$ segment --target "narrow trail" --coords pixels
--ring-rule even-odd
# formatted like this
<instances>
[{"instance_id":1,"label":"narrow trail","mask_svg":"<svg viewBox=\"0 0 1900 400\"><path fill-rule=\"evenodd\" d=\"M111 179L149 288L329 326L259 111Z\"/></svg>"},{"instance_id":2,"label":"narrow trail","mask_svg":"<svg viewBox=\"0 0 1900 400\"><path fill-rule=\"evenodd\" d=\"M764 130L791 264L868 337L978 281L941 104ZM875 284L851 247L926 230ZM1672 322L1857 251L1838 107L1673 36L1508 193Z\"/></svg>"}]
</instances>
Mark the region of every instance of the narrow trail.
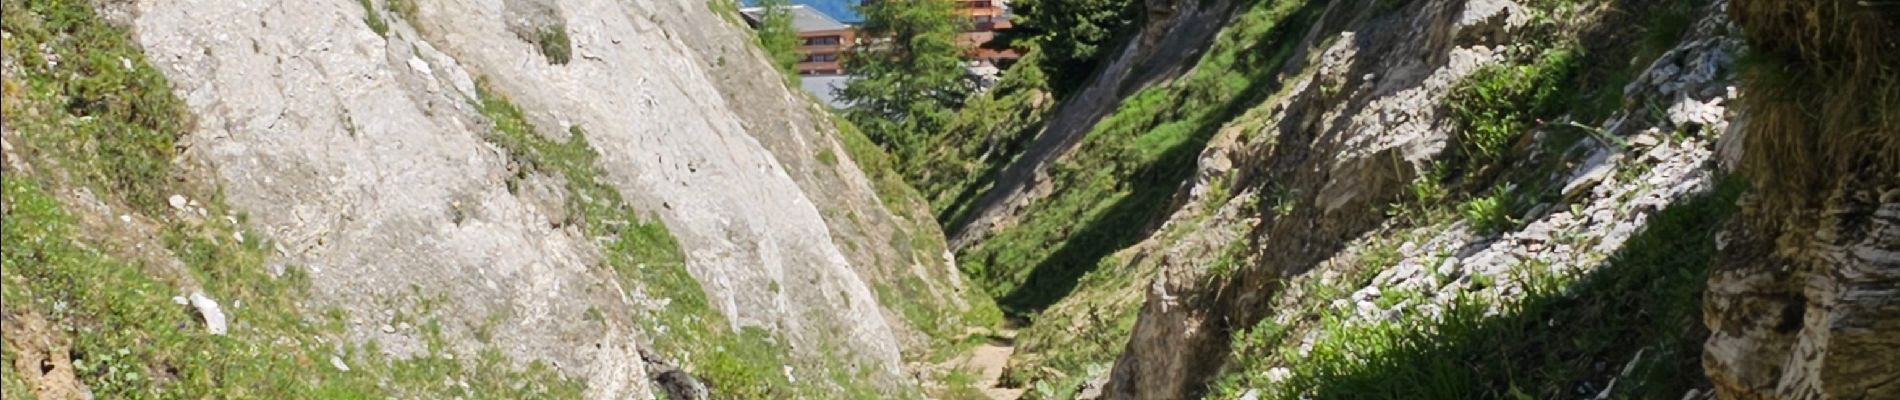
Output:
<instances>
[{"instance_id":1,"label":"narrow trail","mask_svg":"<svg viewBox=\"0 0 1900 400\"><path fill-rule=\"evenodd\" d=\"M1016 400L1024 394L1026 388L1012 388L1000 387L1001 379L1008 362L1014 353L1014 339L1017 331L1014 326L1005 326L989 341L974 348L957 362L960 369L977 373L978 381L975 385L989 398L995 400Z\"/></svg>"}]
</instances>

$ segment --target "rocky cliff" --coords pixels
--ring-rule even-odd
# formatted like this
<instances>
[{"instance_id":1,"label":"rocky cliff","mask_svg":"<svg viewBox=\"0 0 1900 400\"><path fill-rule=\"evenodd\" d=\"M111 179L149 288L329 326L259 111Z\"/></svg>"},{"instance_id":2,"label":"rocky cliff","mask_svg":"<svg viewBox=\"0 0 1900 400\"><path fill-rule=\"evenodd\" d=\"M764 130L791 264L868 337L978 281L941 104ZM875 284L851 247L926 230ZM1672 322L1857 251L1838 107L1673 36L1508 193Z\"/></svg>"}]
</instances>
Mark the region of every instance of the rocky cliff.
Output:
<instances>
[{"instance_id":1,"label":"rocky cliff","mask_svg":"<svg viewBox=\"0 0 1900 400\"><path fill-rule=\"evenodd\" d=\"M370 374L370 392L447 395L392 382L391 373L460 385L565 385L590 398L640 398L702 386L718 397L917 396L919 384L908 365L988 316L988 300L963 287L939 232L913 194L858 163L883 156L837 125L768 66L727 2L339 1L310 2L105 2L93 9L55 2L7 2L8 359L17 366L51 357L90 367L116 347L153 339L101 340L92 330L138 328L104 316L60 311L80 282L58 282L66 268L44 257L52 248L12 248L15 241L52 242L79 249L121 246L146 254L103 254L131 275L172 276L139 289L168 297L197 292L226 309L232 344L276 346L296 358L216 360L268 369L280 363L325 371L305 381L318 394ZM159 388L192 388L179 382L215 381L238 387L237 365L205 372L163 350L119 350L120 361ZM202 245L250 255L201 259L171 236L200 229L225 232ZM86 128L95 119L126 121L152 134L152 143L118 143L113 133ZM100 164L127 152L147 152L159 169L143 176ZM98 373L80 367L80 388L109 397L140 386L102 385ZM49 342L16 341L15 321L49 321ZM150 305L114 296L84 300L100 314ZM296 281L280 293L260 294L230 269L246 270L242 278ZM134 73L140 85L91 85L84 77ZM47 373L22 367L23 383L45 395ZM69 225L70 220L99 222L45 231L14 231L15 224ZM182 318L175 327L148 335L206 335ZM442 368L501 370L497 383ZM555 378L537 381L508 371L539 371Z\"/></svg>"},{"instance_id":2,"label":"rocky cliff","mask_svg":"<svg viewBox=\"0 0 1900 400\"><path fill-rule=\"evenodd\" d=\"M1869 399L1900 397L1900 368L1888 363L1900 354L1900 251L1900 170L1895 163L1900 150L1900 114L1893 105L1900 96L1899 25L1894 8L1821 1L1784 2L1735 1L1733 15L1761 59L1742 74L1747 92L1741 128L1746 151L1740 167L1753 178L1757 190L1742 199L1742 213L1725 228L1719 259L1711 276L1703 315L1711 332L1702 361L1722 398Z\"/></svg>"},{"instance_id":3,"label":"rocky cliff","mask_svg":"<svg viewBox=\"0 0 1900 400\"><path fill-rule=\"evenodd\" d=\"M1085 5L1136 15L1088 76L1044 76L1033 53L963 109L924 160L897 160L791 87L766 61L729 2L544 0L94 1L6 0L1 36L0 328L0 395L37 397L440 398L1455 398L1881 399L1900 397L1900 222L1900 6L1843 0L1153 0ZM1051 82L1081 83L1070 93L1052 93Z\"/></svg>"},{"instance_id":4,"label":"rocky cliff","mask_svg":"<svg viewBox=\"0 0 1900 400\"><path fill-rule=\"evenodd\" d=\"M1092 118L1085 109L1104 100L1079 95L1056 107L1040 137L1084 128L1083 138L1043 156L1034 145L1002 173L986 197L1009 199L994 205L977 202L961 259L1009 305L1030 307L1009 376L1041 397L1173 398L1419 398L1566 397L1881 398L1900 371L1884 365L1893 345L1891 241L1885 238L1895 123L1883 102L1893 98L1891 68L1890 11L1877 5L1819 1L1785 9L1762 2L1421 1L1267 1L1224 7L1176 3L1226 22L1198 57L1132 71L1180 71L1135 80L1111 63L1087 87L1119 88L1120 107ZM1130 40L1123 59L1166 33L1175 19L1163 13ZM1018 168L1044 171L1021 184L1006 179ZM1057 300L1022 301L1019 293L1053 293Z\"/></svg>"}]
</instances>

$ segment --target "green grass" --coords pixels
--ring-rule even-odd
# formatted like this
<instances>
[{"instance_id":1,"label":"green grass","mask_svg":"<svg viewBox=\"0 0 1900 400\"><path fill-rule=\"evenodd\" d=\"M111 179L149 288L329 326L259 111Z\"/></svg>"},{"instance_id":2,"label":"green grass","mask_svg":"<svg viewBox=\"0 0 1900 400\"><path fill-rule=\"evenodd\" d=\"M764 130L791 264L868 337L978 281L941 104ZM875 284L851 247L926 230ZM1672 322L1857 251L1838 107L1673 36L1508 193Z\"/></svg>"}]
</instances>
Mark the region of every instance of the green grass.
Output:
<instances>
[{"instance_id":1,"label":"green grass","mask_svg":"<svg viewBox=\"0 0 1900 400\"><path fill-rule=\"evenodd\" d=\"M640 215L625 202L617 189L602 180L595 153L581 127L570 128L566 140L556 142L537 133L519 109L494 92L486 82L478 84L481 100L478 108L495 124L489 140L506 149L513 159L525 166L517 180L532 170L563 178L567 185L570 213L591 237L605 244L606 267L616 271L622 279L641 288L648 297L670 299L669 306L641 319L647 332L667 332L652 336L659 353L690 362L682 367L704 380L720 398L755 399L808 395L828 391L807 378L793 384L780 368L795 361L778 339L763 329L749 327L736 331L729 329L725 316L711 306L699 283L685 269L684 256L675 240L655 217ZM842 369L836 364L800 365L802 370ZM847 386L869 383L854 379L833 382L862 392L869 389Z\"/></svg>"},{"instance_id":2,"label":"green grass","mask_svg":"<svg viewBox=\"0 0 1900 400\"><path fill-rule=\"evenodd\" d=\"M585 383L558 377L551 369L533 362L521 370L495 356L460 362L431 353L404 360L387 359L373 344L340 346L343 312L308 318L300 305L309 284L295 265L274 277L263 264L272 245L255 234L237 238L246 218L228 208L217 189L204 187L171 170L175 138L183 132L186 115L163 78L145 62L124 31L102 22L83 2L6 0L4 56L19 63L1 81L9 127L22 140L13 142L26 169L8 169L0 192L0 306L8 313L34 313L52 323L56 333L72 339L70 353L80 382L101 398L380 398L388 396L445 398L483 393L513 398L576 398ZM80 217L55 194L84 188L98 200L156 224L156 238L124 238L150 242L176 258L176 264L121 257L102 233L83 233ZM210 336L190 309L171 302L187 279L223 305L231 328L226 336ZM188 217L169 211L162 201L173 193L201 202L209 218ZM24 384L10 363L16 356L10 349L0 354L7 361L3 381L8 399L24 394ZM444 376L458 376L469 388L441 384ZM353 368L348 373L329 366L333 355ZM42 47L60 58L56 66L41 55ZM92 216L116 223L115 215Z\"/></svg>"},{"instance_id":3,"label":"green grass","mask_svg":"<svg viewBox=\"0 0 1900 400\"><path fill-rule=\"evenodd\" d=\"M1574 398L1580 385L1602 391L1608 383L1596 364L1608 364L1613 372L1629 363L1632 373L1615 383L1616 396L1632 398L1673 398L1690 389L1707 386L1700 368L1700 347L1707 334L1700 326L1700 296L1714 249L1714 234L1736 209L1735 202L1744 185L1732 178L1712 192L1685 199L1651 217L1649 226L1593 271L1579 277L1550 272L1548 265L1525 263L1514 277L1526 287L1525 299L1501 302L1473 297L1460 298L1438 321L1414 313L1396 321L1348 323L1345 313L1325 308L1310 309L1323 336L1305 356L1297 355L1297 340L1289 341L1288 328L1268 320L1237 336L1234 355L1240 368L1233 370L1216 385L1218 398L1233 398L1248 388L1264 388L1265 398ZM1277 385L1263 379L1266 368L1287 367L1292 376ZM1331 290L1315 290L1310 293L1348 293L1354 286L1347 284ZM1500 314L1485 315L1489 307L1498 307Z\"/></svg>"},{"instance_id":4,"label":"green grass","mask_svg":"<svg viewBox=\"0 0 1900 400\"><path fill-rule=\"evenodd\" d=\"M535 42L541 52L550 64L563 65L571 61L572 50L571 43L564 24L555 24L550 26L541 27L537 33Z\"/></svg>"},{"instance_id":5,"label":"green grass","mask_svg":"<svg viewBox=\"0 0 1900 400\"><path fill-rule=\"evenodd\" d=\"M1583 59L1570 47L1541 52L1532 62L1521 65L1506 64L1489 66L1474 72L1451 92L1448 101L1461 127L1458 137L1460 156L1466 160L1468 169L1480 170L1491 166L1506 158L1520 137L1547 119L1554 118L1571 107L1573 95L1569 87Z\"/></svg>"},{"instance_id":6,"label":"green grass","mask_svg":"<svg viewBox=\"0 0 1900 400\"><path fill-rule=\"evenodd\" d=\"M387 359L374 346L343 346L340 354L325 342L341 341L341 327L302 317L296 304L308 285L297 268L280 277L269 276L261 264L269 244L256 240L237 242L220 239L239 228L216 217L202 224L174 219L166 229L166 246L184 262L193 278L224 305L232 327L228 336L209 336L188 308L170 302L179 289L154 268L99 252L76 232L74 218L33 178L13 178L4 182L5 224L5 288L9 313L30 310L54 322L73 340L72 357L81 382L101 397L378 398L387 395L446 397L491 393L520 398L575 398L585 384L562 378L537 361L518 372L492 348L471 364L442 357L440 339L430 342L431 353L404 360ZM471 388L438 384L443 377L460 376ZM327 361L334 355L353 368L349 373L336 370Z\"/></svg>"},{"instance_id":7,"label":"green grass","mask_svg":"<svg viewBox=\"0 0 1900 400\"><path fill-rule=\"evenodd\" d=\"M387 21L384 19L379 11L373 4L372 0L359 0L359 3L362 7L365 13L364 23L374 32L379 36L386 37L390 28Z\"/></svg>"},{"instance_id":8,"label":"green grass","mask_svg":"<svg viewBox=\"0 0 1900 400\"><path fill-rule=\"evenodd\" d=\"M909 152L922 157L905 161L898 168L906 180L928 200L939 223L951 222L975 202L996 175L1027 148L1055 104L1043 71L1038 65L1042 57L1032 51L1002 75L995 87L972 98L960 109L942 133L930 136L924 145L928 150Z\"/></svg>"},{"instance_id":9,"label":"green grass","mask_svg":"<svg viewBox=\"0 0 1900 400\"><path fill-rule=\"evenodd\" d=\"M1235 24L1223 31L1193 73L1167 85L1146 89L1127 99L1119 109L1089 132L1073 157L1053 167L1054 194L1030 205L1022 214L1037 216L998 231L960 255L964 273L991 293L1003 295L998 304L1013 312L1024 313L1041 309L1068 294L1080 278L1110 252L1134 243L1154 219L1167 214L1165 204L1180 180L1191 172L1195 156L1220 125L1272 93L1278 84L1274 69L1259 66L1278 65L1291 55L1307 19L1316 14L1316 3L1289 0L1260 3L1242 14Z\"/></svg>"},{"instance_id":10,"label":"green grass","mask_svg":"<svg viewBox=\"0 0 1900 400\"><path fill-rule=\"evenodd\" d=\"M165 208L165 183L171 176L174 141L187 119L181 102L171 96L163 76L144 62L144 57L127 38L125 32L96 19L88 7L74 2L9 0L4 3L8 12L3 18L9 36L4 43L5 54L20 70L10 71L4 84L4 113L13 129L40 124L52 127L20 135L36 150L58 159L73 181L107 196L126 198L138 211L155 212ZM57 56L56 67L44 56Z\"/></svg>"},{"instance_id":11,"label":"green grass","mask_svg":"<svg viewBox=\"0 0 1900 400\"><path fill-rule=\"evenodd\" d=\"M710 0L706 2L708 9L728 22L737 26L746 26L739 13L740 3L738 0Z\"/></svg>"},{"instance_id":12,"label":"green grass","mask_svg":"<svg viewBox=\"0 0 1900 400\"><path fill-rule=\"evenodd\" d=\"M386 9L392 12L411 22L415 26L419 13L419 7L418 0L386 0Z\"/></svg>"},{"instance_id":13,"label":"green grass","mask_svg":"<svg viewBox=\"0 0 1900 400\"><path fill-rule=\"evenodd\" d=\"M1676 46L1684 35L1694 28L1694 12L1696 8L1702 7L1706 0L1683 0L1662 2L1650 9L1643 25L1644 31L1636 55L1638 61L1635 65L1645 67L1663 54Z\"/></svg>"},{"instance_id":14,"label":"green grass","mask_svg":"<svg viewBox=\"0 0 1900 400\"><path fill-rule=\"evenodd\" d=\"M835 167L838 163L837 153L829 147L826 147L818 152L815 157L819 162L826 166Z\"/></svg>"},{"instance_id":15,"label":"green grass","mask_svg":"<svg viewBox=\"0 0 1900 400\"><path fill-rule=\"evenodd\" d=\"M1493 191L1485 195L1467 200L1458 206L1458 211L1465 221L1469 221L1475 230L1482 233L1495 233L1514 226L1519 222L1513 217L1518 207L1516 197L1503 186L1495 186Z\"/></svg>"},{"instance_id":16,"label":"green grass","mask_svg":"<svg viewBox=\"0 0 1900 400\"><path fill-rule=\"evenodd\" d=\"M920 232L922 226L929 223L927 217L916 215L918 209L924 208L916 190L907 184L897 171L898 162L848 121L833 114L831 119L837 128L838 138L850 158L867 177L883 206L894 216L918 228L896 230L890 244L893 248L909 252L916 260L936 260L947 247L939 235ZM959 313L945 313L941 304L933 304L934 295L921 279L905 271L895 286L874 282L874 291L883 306L898 311L908 324L932 338L935 347L954 347L963 342L964 327L994 327L1002 320L1002 314L981 289L964 290L969 309ZM828 148L820 153L819 160L828 164L826 154L832 153ZM926 358L940 358L936 354Z\"/></svg>"},{"instance_id":17,"label":"green grass","mask_svg":"<svg viewBox=\"0 0 1900 400\"><path fill-rule=\"evenodd\" d=\"M995 232L985 240L962 250L958 257L967 279L999 297L998 304L1010 313L1031 316L1032 324L1021 331L1017 357L1032 367L1012 369L1008 380L1029 385L1054 379L1080 380L1090 366L1107 365L1122 348L1134 323L1138 303L1123 300L1147 268L1109 255L1141 239L1155 220L1170 213L1166 203L1193 168L1194 157L1221 127L1279 90L1277 67L1290 57L1309 19L1316 15L1320 2L1272 1L1252 5L1220 35L1192 73L1170 83L1145 89L1124 101L1120 108L1090 131L1073 155L1053 167L1054 194L1030 204L1020 215L1035 216ZM1063 310L1045 310L1049 305L1072 296ZM960 218L954 205L944 211L952 221ZM1071 382L1051 382L1053 389L1068 389ZM1077 333L1069 326L1089 327Z\"/></svg>"},{"instance_id":18,"label":"green grass","mask_svg":"<svg viewBox=\"0 0 1900 400\"><path fill-rule=\"evenodd\" d=\"M1760 217L1782 219L1789 233L1816 232L1826 219L1814 216L1839 194L1900 175L1900 128L1900 68L1900 52L1894 51L1893 38L1900 37L1891 2L1861 2L1859 6L1837 0L1737 0L1727 6L1751 49L1738 64L1738 86L1749 95L1738 98L1736 108L1750 117L1744 128L1745 148L1776 150L1744 152L1740 168L1760 191Z\"/></svg>"},{"instance_id":19,"label":"green grass","mask_svg":"<svg viewBox=\"0 0 1900 400\"><path fill-rule=\"evenodd\" d=\"M14 360L11 352L0 353L0 396L10 399L29 399L34 397L17 371L13 368Z\"/></svg>"}]
</instances>

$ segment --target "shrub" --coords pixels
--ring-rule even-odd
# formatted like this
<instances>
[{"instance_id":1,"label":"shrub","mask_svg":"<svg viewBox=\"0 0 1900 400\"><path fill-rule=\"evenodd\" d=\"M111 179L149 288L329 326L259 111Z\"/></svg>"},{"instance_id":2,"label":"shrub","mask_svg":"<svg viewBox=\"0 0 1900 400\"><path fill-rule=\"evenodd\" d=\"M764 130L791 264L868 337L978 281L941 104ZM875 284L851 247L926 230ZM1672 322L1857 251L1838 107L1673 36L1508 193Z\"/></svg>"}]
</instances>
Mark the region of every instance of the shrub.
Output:
<instances>
[{"instance_id":1,"label":"shrub","mask_svg":"<svg viewBox=\"0 0 1900 400\"><path fill-rule=\"evenodd\" d=\"M1449 95L1448 102L1462 126L1459 135L1460 155L1468 164L1469 169L1478 170L1501 161L1519 137L1544 119L1555 117L1568 108L1570 96L1568 84L1580 66L1578 52L1567 47L1545 52L1527 65L1495 65L1475 71Z\"/></svg>"},{"instance_id":2,"label":"shrub","mask_svg":"<svg viewBox=\"0 0 1900 400\"><path fill-rule=\"evenodd\" d=\"M543 27L538 31L536 43L541 52L547 59L550 64L563 65L569 62L571 58L571 45L569 37L562 23Z\"/></svg>"}]
</instances>

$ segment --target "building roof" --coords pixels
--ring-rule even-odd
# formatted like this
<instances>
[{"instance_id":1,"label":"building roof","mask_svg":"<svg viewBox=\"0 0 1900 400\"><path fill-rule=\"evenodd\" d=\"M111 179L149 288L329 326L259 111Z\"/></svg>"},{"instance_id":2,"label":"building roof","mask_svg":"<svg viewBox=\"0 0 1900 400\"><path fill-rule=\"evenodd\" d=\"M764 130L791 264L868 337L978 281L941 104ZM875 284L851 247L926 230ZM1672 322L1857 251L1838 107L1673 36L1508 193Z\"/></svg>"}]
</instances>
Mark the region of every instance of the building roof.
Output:
<instances>
[{"instance_id":1,"label":"building roof","mask_svg":"<svg viewBox=\"0 0 1900 400\"><path fill-rule=\"evenodd\" d=\"M841 30L848 29L849 26L809 7L801 5L792 5L790 9L794 29L799 32ZM747 19L755 23L762 18L764 11L763 7L750 7L739 10Z\"/></svg>"},{"instance_id":2,"label":"building roof","mask_svg":"<svg viewBox=\"0 0 1900 400\"><path fill-rule=\"evenodd\" d=\"M863 17L856 11L861 0L791 0L790 3L809 7L835 20L848 25L856 25L863 23ZM758 6L759 0L740 0L747 7Z\"/></svg>"}]
</instances>

